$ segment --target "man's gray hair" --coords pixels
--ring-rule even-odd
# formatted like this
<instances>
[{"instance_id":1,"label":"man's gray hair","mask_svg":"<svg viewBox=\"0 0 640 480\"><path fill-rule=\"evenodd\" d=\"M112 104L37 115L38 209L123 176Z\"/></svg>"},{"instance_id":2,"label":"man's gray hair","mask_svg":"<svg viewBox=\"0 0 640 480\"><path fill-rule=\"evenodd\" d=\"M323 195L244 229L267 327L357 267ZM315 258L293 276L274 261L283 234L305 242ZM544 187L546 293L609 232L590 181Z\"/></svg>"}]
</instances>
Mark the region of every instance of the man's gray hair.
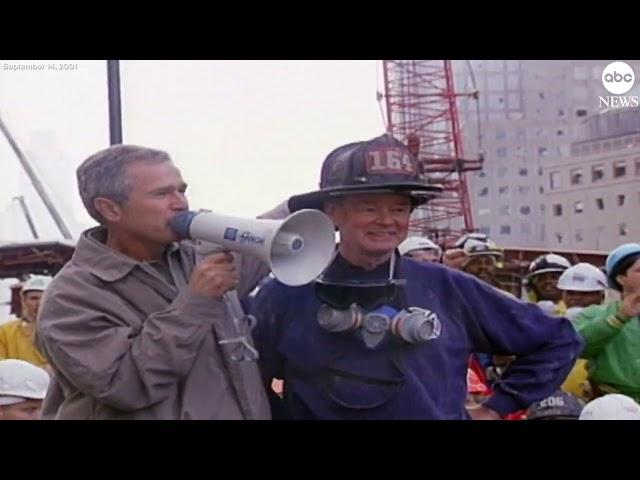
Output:
<instances>
[{"instance_id":1,"label":"man's gray hair","mask_svg":"<svg viewBox=\"0 0 640 480\"><path fill-rule=\"evenodd\" d=\"M133 186L126 174L126 167L132 163L141 162L148 162L157 163L171 161L169 154L163 151L149 148L131 145L115 145L96 153L85 160L76 170L79 192L83 203L89 215L101 224L105 222L103 218L94 206L94 199L99 198L107 198L119 204L127 202Z\"/></svg>"}]
</instances>

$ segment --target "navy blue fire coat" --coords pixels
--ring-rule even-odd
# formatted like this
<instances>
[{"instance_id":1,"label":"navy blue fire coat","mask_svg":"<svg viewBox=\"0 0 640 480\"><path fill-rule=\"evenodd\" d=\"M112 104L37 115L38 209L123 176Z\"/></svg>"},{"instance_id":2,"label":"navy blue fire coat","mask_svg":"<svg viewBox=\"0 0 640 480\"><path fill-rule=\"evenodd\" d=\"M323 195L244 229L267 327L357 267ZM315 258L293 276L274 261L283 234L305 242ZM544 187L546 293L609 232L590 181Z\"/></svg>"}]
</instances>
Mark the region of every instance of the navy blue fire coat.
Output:
<instances>
[{"instance_id":1,"label":"navy blue fire coat","mask_svg":"<svg viewBox=\"0 0 640 480\"><path fill-rule=\"evenodd\" d=\"M390 303L397 311L413 305L436 313L441 326L440 336L429 341L411 344L390 333L374 348L367 348L357 330L337 333L325 330L316 319L321 303L315 295L314 283L298 287L288 287L274 279L266 282L251 303L251 312L258 320L252 336L260 355L260 367L267 386L273 378L285 379L284 399L280 400L272 396L274 418L311 419L469 419L465 408L467 368L470 354L474 352L517 356L495 388L495 393L485 404L501 414L514 412L550 395L558 388L572 368L584 344L567 319L549 316L536 306L510 297L471 276L435 263L423 263L401 256L396 266L397 277L407 279L400 295ZM338 254L328 271L332 278L355 279L382 279L389 277L389 262L371 271L352 265Z\"/></svg>"}]
</instances>

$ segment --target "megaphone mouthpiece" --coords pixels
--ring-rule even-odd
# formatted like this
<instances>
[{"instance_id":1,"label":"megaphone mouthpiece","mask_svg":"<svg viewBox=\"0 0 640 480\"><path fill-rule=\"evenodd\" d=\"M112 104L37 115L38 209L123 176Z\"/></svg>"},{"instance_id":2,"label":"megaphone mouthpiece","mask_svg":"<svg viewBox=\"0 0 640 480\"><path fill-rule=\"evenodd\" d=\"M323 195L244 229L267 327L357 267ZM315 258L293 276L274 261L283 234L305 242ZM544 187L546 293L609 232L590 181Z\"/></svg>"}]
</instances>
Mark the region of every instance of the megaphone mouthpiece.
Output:
<instances>
[{"instance_id":1,"label":"megaphone mouthpiece","mask_svg":"<svg viewBox=\"0 0 640 480\"><path fill-rule=\"evenodd\" d=\"M190 231L190 227L193 220L197 214L196 212L188 211L183 211L174 216L170 223L170 227L176 236L179 241L191 238Z\"/></svg>"}]
</instances>

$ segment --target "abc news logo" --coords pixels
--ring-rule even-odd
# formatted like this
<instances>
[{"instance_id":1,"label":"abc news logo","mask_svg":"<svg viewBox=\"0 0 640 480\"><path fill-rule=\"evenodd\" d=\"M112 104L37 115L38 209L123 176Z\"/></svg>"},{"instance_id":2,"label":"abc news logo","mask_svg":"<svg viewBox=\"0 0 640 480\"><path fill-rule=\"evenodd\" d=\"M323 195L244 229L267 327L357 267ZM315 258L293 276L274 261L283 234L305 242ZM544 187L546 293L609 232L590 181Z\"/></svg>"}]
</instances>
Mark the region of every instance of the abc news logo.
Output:
<instances>
[{"instance_id":1,"label":"abc news logo","mask_svg":"<svg viewBox=\"0 0 640 480\"><path fill-rule=\"evenodd\" d=\"M600 108L617 108L636 107L640 106L640 100L637 95L627 96L621 96L626 93L634 86L635 76L633 69L627 63L618 61L611 63L604 68L602 75L602 82L605 89L614 95L604 96L599 96Z\"/></svg>"}]
</instances>

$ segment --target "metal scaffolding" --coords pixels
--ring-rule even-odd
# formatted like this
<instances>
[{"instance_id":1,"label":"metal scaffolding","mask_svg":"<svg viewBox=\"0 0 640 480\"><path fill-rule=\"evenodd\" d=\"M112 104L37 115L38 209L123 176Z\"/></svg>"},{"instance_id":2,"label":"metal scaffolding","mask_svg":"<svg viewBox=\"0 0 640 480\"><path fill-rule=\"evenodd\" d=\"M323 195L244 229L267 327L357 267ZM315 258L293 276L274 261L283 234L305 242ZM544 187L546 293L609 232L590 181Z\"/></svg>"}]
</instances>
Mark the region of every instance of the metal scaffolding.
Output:
<instances>
[{"instance_id":1,"label":"metal scaffolding","mask_svg":"<svg viewBox=\"0 0 640 480\"><path fill-rule=\"evenodd\" d=\"M448 246L464 232L473 231L474 227L465 172L482 169L483 157L471 159L464 158L461 133L457 108L457 99L463 95L478 99L478 92L460 93L455 91L451 60L385 60L383 63L387 128L390 133L408 145L418 159L425 183L443 186L443 194L415 210L411 225L412 231L432 238L443 246Z\"/></svg>"}]
</instances>

